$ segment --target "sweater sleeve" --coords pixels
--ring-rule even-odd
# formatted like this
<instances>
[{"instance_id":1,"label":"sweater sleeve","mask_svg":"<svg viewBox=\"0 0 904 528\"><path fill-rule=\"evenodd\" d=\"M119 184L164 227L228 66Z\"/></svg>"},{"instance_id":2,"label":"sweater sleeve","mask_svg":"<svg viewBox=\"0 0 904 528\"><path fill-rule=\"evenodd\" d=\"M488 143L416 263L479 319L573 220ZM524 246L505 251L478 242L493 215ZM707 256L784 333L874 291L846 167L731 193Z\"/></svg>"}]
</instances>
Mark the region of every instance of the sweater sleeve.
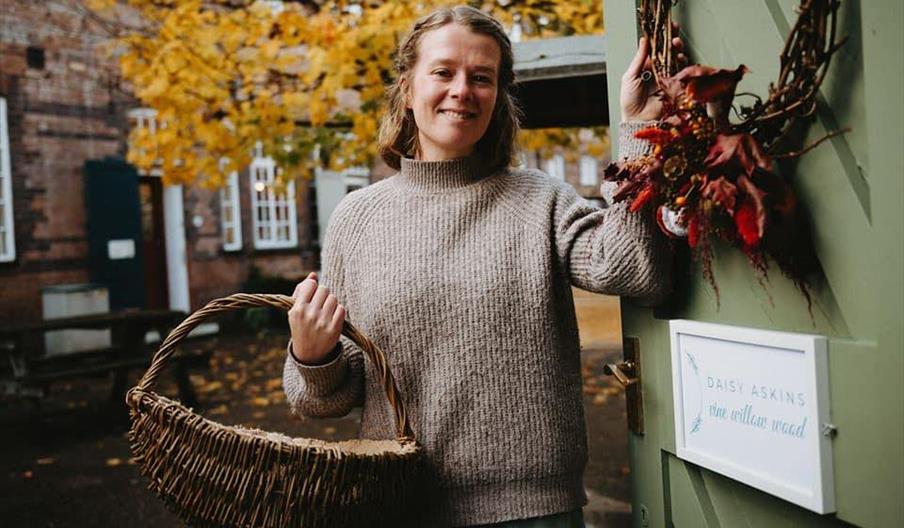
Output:
<instances>
[{"instance_id":1,"label":"sweater sleeve","mask_svg":"<svg viewBox=\"0 0 904 528\"><path fill-rule=\"evenodd\" d=\"M640 298L645 304L655 304L667 294L669 287L669 269L671 257L668 251L668 242L657 228L649 211L634 213L628 212L627 203L611 204L607 208L600 210L581 198L568 186L563 186L554 206L555 237L558 255L572 282L577 287L599 293ZM646 145L632 136L634 132L651 123L624 123L619 127L619 150L621 158L633 158L646 153Z\"/></svg>"},{"instance_id":2,"label":"sweater sleeve","mask_svg":"<svg viewBox=\"0 0 904 528\"><path fill-rule=\"evenodd\" d=\"M287 353L283 376L283 385L287 400L293 412L299 415L314 417L330 417L345 416L354 406L362 404L364 394L364 377L363 350L344 336L340 336L339 352L333 360L326 364L314 366L301 363L295 360L291 353ZM338 209L334 213L334 218L327 230L321 257L321 284L327 286L340 302L344 304L344 282L342 272L341 245L348 242L334 227L341 222Z\"/></svg>"}]
</instances>

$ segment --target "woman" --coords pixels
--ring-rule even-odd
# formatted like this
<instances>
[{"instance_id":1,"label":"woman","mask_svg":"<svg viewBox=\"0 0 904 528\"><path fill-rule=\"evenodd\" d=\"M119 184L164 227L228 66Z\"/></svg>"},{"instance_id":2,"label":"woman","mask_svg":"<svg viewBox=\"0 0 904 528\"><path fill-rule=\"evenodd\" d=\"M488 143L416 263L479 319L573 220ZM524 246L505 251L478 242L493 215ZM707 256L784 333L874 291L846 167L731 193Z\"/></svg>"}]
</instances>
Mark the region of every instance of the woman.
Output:
<instances>
[{"instance_id":1,"label":"woman","mask_svg":"<svg viewBox=\"0 0 904 528\"><path fill-rule=\"evenodd\" d=\"M348 195L333 214L322 252L322 283L313 274L297 286L289 319L292 336L284 376L286 396L296 413L308 416L338 416L363 403L362 438L393 438L394 420L371 365L363 360L361 349L338 335L346 314L387 353L418 439L422 443L439 488L426 526L465 526L518 521L504 526L583 526L580 509L586 502L582 481L587 452L581 391L580 352L571 286L614 295L657 298L665 294L667 273L662 242L644 215L630 214L621 206L598 210L579 197L571 187L538 171L511 168L518 122L512 97L513 61L511 46L500 24L477 9L460 7L439 10L419 20L400 46L396 62L399 76L388 92L389 109L381 130L381 156L399 174ZM660 112L640 78L646 54L643 44L624 80L624 121L655 118ZM636 155L643 148L630 133L644 125L636 123L621 126L621 155Z\"/></svg>"}]
</instances>

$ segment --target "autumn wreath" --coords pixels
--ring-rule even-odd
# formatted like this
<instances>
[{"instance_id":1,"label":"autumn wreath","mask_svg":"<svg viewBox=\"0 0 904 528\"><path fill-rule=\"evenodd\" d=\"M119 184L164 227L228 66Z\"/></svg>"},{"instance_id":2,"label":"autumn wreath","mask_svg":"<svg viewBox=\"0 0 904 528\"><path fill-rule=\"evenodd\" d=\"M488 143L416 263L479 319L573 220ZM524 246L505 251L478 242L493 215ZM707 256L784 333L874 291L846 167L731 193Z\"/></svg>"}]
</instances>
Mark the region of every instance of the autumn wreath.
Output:
<instances>
[{"instance_id":1,"label":"autumn wreath","mask_svg":"<svg viewBox=\"0 0 904 528\"><path fill-rule=\"evenodd\" d=\"M712 270L712 242L718 239L744 252L763 284L770 258L799 288L810 303L807 277L816 265L797 198L788 178L777 172L775 159L799 156L836 132L801 150L791 150L794 122L815 113L817 92L833 54L844 42L836 40L836 16L839 0L802 0L798 8L798 17L782 53L779 80L770 86L766 101L750 93L751 105L736 104L736 86L748 69L742 64L732 71L693 64L677 71L677 58L671 44L674 30L670 14L674 0L643 0L638 11L642 28L651 44L652 71L664 106L662 121L635 134L652 145L650 155L608 166L605 178L618 183L613 201L630 201L631 212L653 210L663 231L671 236L684 235L696 259L701 260L704 277L719 294ZM739 119L733 123L729 118L732 109ZM657 207L644 208L649 202Z\"/></svg>"}]
</instances>

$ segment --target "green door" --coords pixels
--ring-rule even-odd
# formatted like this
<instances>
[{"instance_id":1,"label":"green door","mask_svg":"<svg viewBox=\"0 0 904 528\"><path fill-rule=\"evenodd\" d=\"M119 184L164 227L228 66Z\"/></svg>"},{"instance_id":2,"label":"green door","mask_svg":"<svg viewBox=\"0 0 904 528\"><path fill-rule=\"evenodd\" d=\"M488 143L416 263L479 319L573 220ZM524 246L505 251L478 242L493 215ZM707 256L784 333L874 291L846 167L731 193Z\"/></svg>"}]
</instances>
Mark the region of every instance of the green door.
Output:
<instances>
[{"instance_id":1,"label":"green door","mask_svg":"<svg viewBox=\"0 0 904 528\"><path fill-rule=\"evenodd\" d=\"M134 167L122 160L114 158L106 158L101 160L89 160L85 162L83 171L85 179L85 199L91 280L109 288L110 309L145 308L145 293L142 236L142 214L138 175Z\"/></svg>"},{"instance_id":2,"label":"green door","mask_svg":"<svg viewBox=\"0 0 904 528\"><path fill-rule=\"evenodd\" d=\"M698 270L681 280L670 311L644 309L623 301L623 335L638 337L642 364L644 434L630 433L634 525L661 527L833 526L850 524L871 527L904 526L904 284L904 81L903 40L904 4L899 0L870 1L842 0L839 33L849 36L847 44L834 58L822 90L816 118L808 130L807 144L842 126L852 131L826 142L800 159L794 168L794 182L812 223L812 235L823 272L813 291L813 320L799 291L772 266L766 290L759 285L743 254L717 245L713 270L720 289L721 306ZM826 336L831 423L838 429L830 448L834 471L835 513L820 515L718 473L678 458L676 449L669 319L684 319L751 328ZM752 70L737 89L764 95L779 70L778 58L795 17L795 0L681 0L674 13L695 63L731 68L744 63ZM623 72L633 54L637 33L633 0L605 1L609 73ZM618 85L609 83L609 109L618 109ZM613 112L610 122L617 123L620 117Z\"/></svg>"}]
</instances>

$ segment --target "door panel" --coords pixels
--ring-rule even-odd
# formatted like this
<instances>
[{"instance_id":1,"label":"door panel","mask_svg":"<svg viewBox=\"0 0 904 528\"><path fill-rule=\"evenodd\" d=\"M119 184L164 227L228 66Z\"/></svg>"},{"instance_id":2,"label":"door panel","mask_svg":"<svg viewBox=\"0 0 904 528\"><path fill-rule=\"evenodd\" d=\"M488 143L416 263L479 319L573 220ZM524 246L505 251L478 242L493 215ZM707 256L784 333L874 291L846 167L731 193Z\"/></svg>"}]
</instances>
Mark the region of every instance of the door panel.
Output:
<instances>
[{"instance_id":1,"label":"door panel","mask_svg":"<svg viewBox=\"0 0 904 528\"><path fill-rule=\"evenodd\" d=\"M86 213L89 243L89 257L92 281L106 285L109 289L110 309L143 308L145 301L143 275L141 221L138 176L134 168L120 159L86 160L84 167Z\"/></svg>"},{"instance_id":2,"label":"door panel","mask_svg":"<svg viewBox=\"0 0 904 528\"><path fill-rule=\"evenodd\" d=\"M664 454L663 461L666 466L662 469L667 472L669 496L670 506L666 512L669 522L677 527L694 527L718 528L721 526L698 468L691 465L686 465L669 454Z\"/></svg>"},{"instance_id":3,"label":"door panel","mask_svg":"<svg viewBox=\"0 0 904 528\"><path fill-rule=\"evenodd\" d=\"M820 516L788 502L778 501L768 495L746 485L705 469L684 462L674 457L669 457L672 463L670 475L685 475L686 483L682 485L673 485L672 489L688 486L695 490L695 495L703 507L703 512L712 512L705 517L708 523L700 525L681 523L676 519L674 523L675 527L700 526L742 527L796 528L850 526L849 524L829 516Z\"/></svg>"},{"instance_id":4,"label":"door panel","mask_svg":"<svg viewBox=\"0 0 904 528\"><path fill-rule=\"evenodd\" d=\"M643 363L645 435L630 435L634 526L845 526L897 526L904 520L904 357L901 328L904 316L904 253L901 242L904 223L904 130L900 94L904 92L904 65L890 59L887 51L904 49L900 21L904 16L904 7L898 0L872 3L844 0L840 10L838 34L848 36L848 43L833 58L815 116L799 146L810 144L830 132L846 126L852 130L821 144L794 163L781 165L781 170L791 176L807 214L822 273L814 279L812 317L802 294L772 266L764 289L743 255L731 248L716 245L713 270L720 289L719 301L696 267L688 278L680 278L671 311L653 311L622 302L623 336L638 336ZM675 449L668 321L671 317L782 331L822 334L829 338L828 353L831 419L838 432L832 448L837 514L821 516L674 456ZM752 70L738 89L766 96L768 84L777 77L781 49L795 16L796 0L682 0L674 10L694 61L727 68L743 63ZM634 2L605 2L608 39L608 69L617 79L632 58L637 35ZM618 86L609 84L610 108L617 108Z\"/></svg>"}]
</instances>

